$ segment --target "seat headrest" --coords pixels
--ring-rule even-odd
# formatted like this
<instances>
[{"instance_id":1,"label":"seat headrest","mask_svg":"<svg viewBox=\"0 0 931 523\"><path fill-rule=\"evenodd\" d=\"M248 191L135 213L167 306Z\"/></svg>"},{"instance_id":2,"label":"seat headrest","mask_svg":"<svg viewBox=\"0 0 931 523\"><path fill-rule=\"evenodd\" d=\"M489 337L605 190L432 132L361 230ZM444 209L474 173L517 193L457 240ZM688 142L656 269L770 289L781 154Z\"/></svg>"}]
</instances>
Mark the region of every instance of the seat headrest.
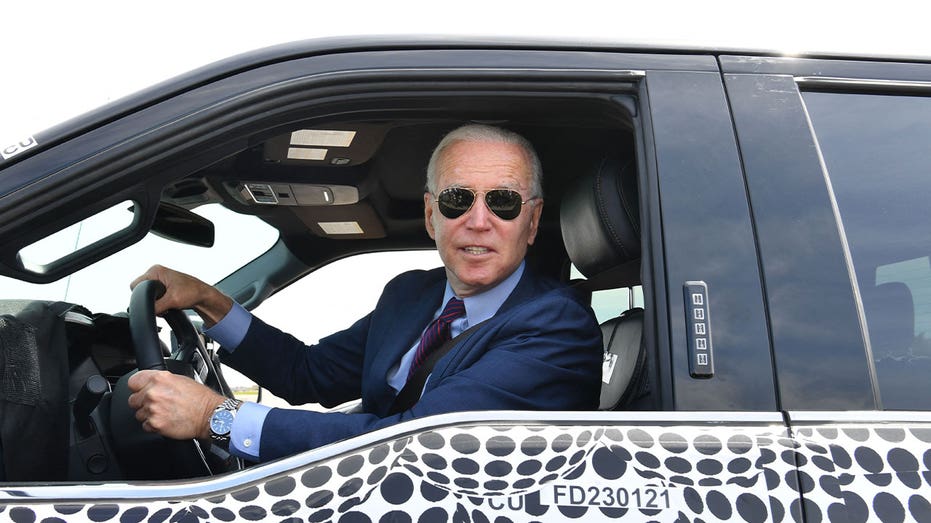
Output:
<instances>
[{"instance_id":1,"label":"seat headrest","mask_svg":"<svg viewBox=\"0 0 931 523\"><path fill-rule=\"evenodd\" d=\"M914 341L915 315L914 299L907 285L900 282L886 282L872 288L860 289L863 293L863 301L871 342L871 346L874 358L879 359L886 357L905 357Z\"/></svg>"},{"instance_id":2,"label":"seat headrest","mask_svg":"<svg viewBox=\"0 0 931 523\"><path fill-rule=\"evenodd\" d=\"M569 257L582 274L591 279L621 265L637 265L636 275L639 279L639 260L641 256L640 237L639 204L636 173L633 158L622 159L614 154L605 157L597 164L594 170L581 178L567 193L561 202L560 217L562 235ZM630 285L637 282L624 282L616 282L620 285Z\"/></svg>"}]
</instances>

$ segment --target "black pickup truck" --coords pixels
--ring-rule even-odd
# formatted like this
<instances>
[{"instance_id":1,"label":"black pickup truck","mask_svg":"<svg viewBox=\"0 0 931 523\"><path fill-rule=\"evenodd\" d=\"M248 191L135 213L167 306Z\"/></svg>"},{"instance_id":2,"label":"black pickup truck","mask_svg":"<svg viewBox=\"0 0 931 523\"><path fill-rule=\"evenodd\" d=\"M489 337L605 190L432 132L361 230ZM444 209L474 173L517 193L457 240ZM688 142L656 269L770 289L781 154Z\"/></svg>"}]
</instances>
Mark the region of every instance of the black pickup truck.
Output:
<instances>
[{"instance_id":1,"label":"black pickup truck","mask_svg":"<svg viewBox=\"0 0 931 523\"><path fill-rule=\"evenodd\" d=\"M931 62L832 56L786 57L753 53L484 41L319 40L262 50L210 65L0 149L0 446L0 518L15 521L595 521L931 521L931 88ZM198 259L220 269L212 283L250 309L315 271L358 254L431 249L423 224L423 175L429 153L444 133L466 122L485 122L519 131L536 146L544 167L546 208L528 262L590 294L605 339L602 409L588 412L466 411L410 421L269 463L249 466L212 455L195 442L173 444L148 437L128 420L120 378L136 367L141 336L153 336L151 309L103 310L90 299L129 285L116 267L138 274L151 264ZM227 395L233 394L209 341L178 319L174 340L158 347L175 366ZM301 297L331 309L363 274L349 274L334 291ZM154 241L160 259L124 258L140 245ZM231 238L239 258L222 254L221 237ZM94 219L112 228L88 238ZM73 299L82 285L91 298Z\"/></svg>"}]
</instances>

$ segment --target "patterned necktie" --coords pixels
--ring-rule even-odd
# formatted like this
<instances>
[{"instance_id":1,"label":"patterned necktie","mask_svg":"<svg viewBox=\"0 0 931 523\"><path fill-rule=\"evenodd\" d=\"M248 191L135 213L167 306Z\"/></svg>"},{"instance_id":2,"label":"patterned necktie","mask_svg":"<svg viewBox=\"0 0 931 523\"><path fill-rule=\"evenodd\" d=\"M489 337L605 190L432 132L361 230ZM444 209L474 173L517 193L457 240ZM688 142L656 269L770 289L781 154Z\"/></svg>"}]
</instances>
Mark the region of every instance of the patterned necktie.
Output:
<instances>
[{"instance_id":1,"label":"patterned necktie","mask_svg":"<svg viewBox=\"0 0 931 523\"><path fill-rule=\"evenodd\" d=\"M408 374L408 380L420 366L427 359L431 352L438 348L445 342L451 339L450 332L450 325L452 321L465 314L464 302L456 297L452 297L447 303L439 317L430 324L423 334L419 345L417 349Z\"/></svg>"}]
</instances>

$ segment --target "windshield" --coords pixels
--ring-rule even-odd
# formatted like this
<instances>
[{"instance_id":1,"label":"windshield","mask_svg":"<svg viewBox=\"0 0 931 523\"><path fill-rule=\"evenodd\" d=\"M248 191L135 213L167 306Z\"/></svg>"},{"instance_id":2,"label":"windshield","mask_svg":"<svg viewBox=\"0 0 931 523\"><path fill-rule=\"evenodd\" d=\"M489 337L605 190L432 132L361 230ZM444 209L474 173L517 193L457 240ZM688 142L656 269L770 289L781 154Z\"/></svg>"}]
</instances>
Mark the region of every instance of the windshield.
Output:
<instances>
[{"instance_id":1,"label":"windshield","mask_svg":"<svg viewBox=\"0 0 931 523\"><path fill-rule=\"evenodd\" d=\"M129 301L130 291L129 284L153 264L161 264L192 275L212 284L217 282L269 249L278 239L278 231L256 217L234 213L218 204L200 206L194 212L214 222L216 237L212 248L197 247L167 240L150 233L140 242L71 275L49 284L34 284L0 276L0 299L17 299L63 301L82 305L93 312L112 313L126 310ZM67 247L66 252L78 248L82 243L80 227L75 227L71 233L56 236L55 241Z\"/></svg>"}]
</instances>

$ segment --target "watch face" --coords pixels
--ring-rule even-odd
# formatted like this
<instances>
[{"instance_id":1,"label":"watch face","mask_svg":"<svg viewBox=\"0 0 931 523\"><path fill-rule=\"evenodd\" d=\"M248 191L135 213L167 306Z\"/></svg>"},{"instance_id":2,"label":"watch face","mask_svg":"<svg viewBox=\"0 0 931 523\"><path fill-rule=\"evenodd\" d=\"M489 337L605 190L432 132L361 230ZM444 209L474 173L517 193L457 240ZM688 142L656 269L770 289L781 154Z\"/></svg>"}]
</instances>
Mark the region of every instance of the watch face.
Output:
<instances>
[{"instance_id":1,"label":"watch face","mask_svg":"<svg viewBox=\"0 0 931 523\"><path fill-rule=\"evenodd\" d=\"M219 435L226 435L230 433L234 417L233 411L225 410L219 410L213 414L210 420L210 428L213 433Z\"/></svg>"}]
</instances>

